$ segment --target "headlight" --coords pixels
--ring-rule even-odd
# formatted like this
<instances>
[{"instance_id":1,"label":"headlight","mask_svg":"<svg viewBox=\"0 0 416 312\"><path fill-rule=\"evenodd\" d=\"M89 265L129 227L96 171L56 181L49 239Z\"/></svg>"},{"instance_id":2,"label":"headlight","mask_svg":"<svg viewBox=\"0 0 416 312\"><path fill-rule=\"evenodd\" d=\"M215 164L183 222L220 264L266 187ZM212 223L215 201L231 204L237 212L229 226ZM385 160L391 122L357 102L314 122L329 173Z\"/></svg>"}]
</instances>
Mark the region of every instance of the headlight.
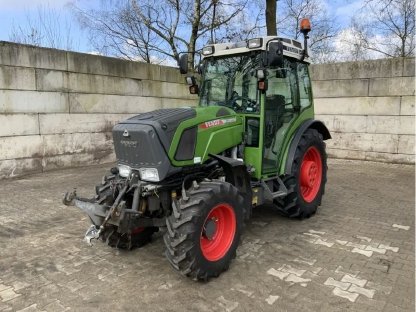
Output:
<instances>
[{"instance_id":1,"label":"headlight","mask_svg":"<svg viewBox=\"0 0 416 312\"><path fill-rule=\"evenodd\" d=\"M130 175L131 171L131 168L129 166L123 165L119 165L118 167L119 171L119 175L122 177L126 178Z\"/></svg>"},{"instance_id":2,"label":"headlight","mask_svg":"<svg viewBox=\"0 0 416 312\"><path fill-rule=\"evenodd\" d=\"M262 38L256 38L248 40L248 47L249 49L256 48L260 48L262 45Z\"/></svg>"},{"instance_id":3,"label":"headlight","mask_svg":"<svg viewBox=\"0 0 416 312\"><path fill-rule=\"evenodd\" d=\"M202 54L205 56L210 55L214 53L214 46L207 46L202 49Z\"/></svg>"},{"instance_id":4,"label":"headlight","mask_svg":"<svg viewBox=\"0 0 416 312\"><path fill-rule=\"evenodd\" d=\"M140 176L142 180L154 182L159 182L159 177L158 170L155 168L143 168L139 169L140 172Z\"/></svg>"}]
</instances>

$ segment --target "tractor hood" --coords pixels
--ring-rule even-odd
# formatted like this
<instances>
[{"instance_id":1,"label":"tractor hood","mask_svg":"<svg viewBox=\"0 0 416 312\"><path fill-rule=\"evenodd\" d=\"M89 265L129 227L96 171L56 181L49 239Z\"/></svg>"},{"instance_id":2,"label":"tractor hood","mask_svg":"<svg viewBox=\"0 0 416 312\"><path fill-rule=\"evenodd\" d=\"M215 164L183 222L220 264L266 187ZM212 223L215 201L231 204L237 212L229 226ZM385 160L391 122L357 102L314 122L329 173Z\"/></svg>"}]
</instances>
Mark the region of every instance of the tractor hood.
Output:
<instances>
[{"instance_id":1,"label":"tractor hood","mask_svg":"<svg viewBox=\"0 0 416 312\"><path fill-rule=\"evenodd\" d=\"M161 109L135 116L116 125L113 129L113 137L116 156L119 163L138 170L142 168L157 168L160 181L173 173L178 172L181 167L201 163L207 159L209 153L216 154L242 142L243 127L241 119L230 109L222 107L213 107Z\"/></svg>"}]
</instances>

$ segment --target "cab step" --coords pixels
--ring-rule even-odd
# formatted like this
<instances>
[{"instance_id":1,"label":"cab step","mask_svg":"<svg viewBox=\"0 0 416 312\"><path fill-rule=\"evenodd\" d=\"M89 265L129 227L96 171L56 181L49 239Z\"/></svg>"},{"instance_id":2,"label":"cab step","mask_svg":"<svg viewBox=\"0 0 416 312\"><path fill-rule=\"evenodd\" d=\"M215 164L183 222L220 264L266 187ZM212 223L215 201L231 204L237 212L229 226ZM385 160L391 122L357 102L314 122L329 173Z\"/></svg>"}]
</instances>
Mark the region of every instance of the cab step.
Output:
<instances>
[{"instance_id":1,"label":"cab step","mask_svg":"<svg viewBox=\"0 0 416 312\"><path fill-rule=\"evenodd\" d=\"M264 198L266 202L273 202L273 200L277 198L284 197L288 194L288 191L282 180L281 180L279 176L276 176L261 180L261 185L263 189L264 194Z\"/></svg>"}]
</instances>

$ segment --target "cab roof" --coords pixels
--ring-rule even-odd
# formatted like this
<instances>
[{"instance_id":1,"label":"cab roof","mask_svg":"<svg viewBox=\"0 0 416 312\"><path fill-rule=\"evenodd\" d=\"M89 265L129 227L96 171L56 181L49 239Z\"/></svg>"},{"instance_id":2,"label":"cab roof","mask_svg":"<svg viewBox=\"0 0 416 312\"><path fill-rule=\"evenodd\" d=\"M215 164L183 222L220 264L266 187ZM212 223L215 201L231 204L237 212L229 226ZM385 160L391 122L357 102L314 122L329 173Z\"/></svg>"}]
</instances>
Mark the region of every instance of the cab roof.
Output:
<instances>
[{"instance_id":1,"label":"cab roof","mask_svg":"<svg viewBox=\"0 0 416 312\"><path fill-rule=\"evenodd\" d=\"M304 51L301 42L293 39L285 38L274 36L265 36L251 39L244 41L212 44L205 47L214 47L214 52L208 55L201 54L203 58L238 54L245 53L252 51L257 51L261 50L266 51L267 47L269 41L281 41L283 45L283 55L301 60ZM249 42L253 40L258 40L259 38L260 42L258 46L249 48ZM310 63L309 57L307 57L302 61Z\"/></svg>"}]
</instances>

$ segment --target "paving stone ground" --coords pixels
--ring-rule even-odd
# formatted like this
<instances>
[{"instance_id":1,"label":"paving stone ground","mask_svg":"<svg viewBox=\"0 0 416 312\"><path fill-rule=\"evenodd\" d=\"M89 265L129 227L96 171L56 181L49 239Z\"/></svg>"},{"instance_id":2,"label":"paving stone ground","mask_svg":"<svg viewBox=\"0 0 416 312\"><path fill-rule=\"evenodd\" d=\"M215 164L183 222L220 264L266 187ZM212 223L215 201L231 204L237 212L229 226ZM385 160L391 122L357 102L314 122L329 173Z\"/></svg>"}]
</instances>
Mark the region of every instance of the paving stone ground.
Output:
<instances>
[{"instance_id":1,"label":"paving stone ground","mask_svg":"<svg viewBox=\"0 0 416 312\"><path fill-rule=\"evenodd\" d=\"M227 272L208 283L194 282L177 274L169 265L163 254L164 250L162 233L158 233L150 245L128 252L112 249L99 242L89 248L82 240L89 223L85 216L75 208L66 207L61 204L62 193L77 185L79 193L89 195L109 165L56 171L8 181L0 181L0 311L228 311L414 311L415 259L414 241L415 237L414 166L394 165L366 162L330 160L326 194L321 207L314 217L301 221L287 219L276 214L271 207L258 207L246 228L237 257Z\"/></svg>"}]
</instances>

